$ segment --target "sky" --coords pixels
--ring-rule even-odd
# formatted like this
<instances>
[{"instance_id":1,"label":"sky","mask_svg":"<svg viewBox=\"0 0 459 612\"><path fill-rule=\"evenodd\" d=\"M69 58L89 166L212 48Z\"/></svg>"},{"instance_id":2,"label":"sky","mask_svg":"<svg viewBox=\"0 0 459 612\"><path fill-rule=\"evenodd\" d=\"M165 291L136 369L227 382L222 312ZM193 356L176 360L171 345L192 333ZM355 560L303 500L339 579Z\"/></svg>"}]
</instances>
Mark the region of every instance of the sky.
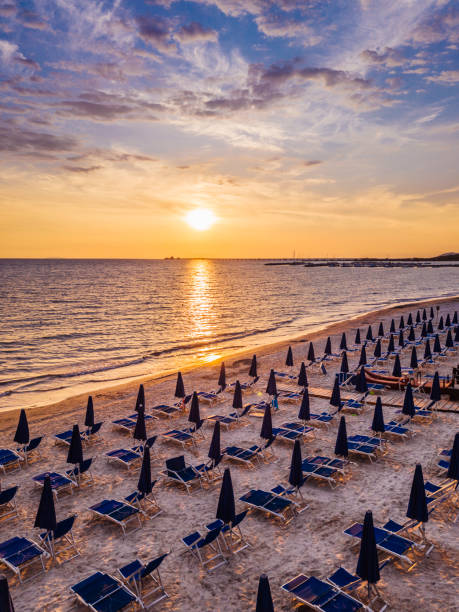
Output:
<instances>
[{"instance_id":1,"label":"sky","mask_svg":"<svg viewBox=\"0 0 459 612\"><path fill-rule=\"evenodd\" d=\"M292 257L427 256L459 250L459 86L459 3L445 0L178 0L0 0L0 257ZM198 231L186 224L186 215L193 209L209 209L217 222L207 231Z\"/></svg>"}]
</instances>

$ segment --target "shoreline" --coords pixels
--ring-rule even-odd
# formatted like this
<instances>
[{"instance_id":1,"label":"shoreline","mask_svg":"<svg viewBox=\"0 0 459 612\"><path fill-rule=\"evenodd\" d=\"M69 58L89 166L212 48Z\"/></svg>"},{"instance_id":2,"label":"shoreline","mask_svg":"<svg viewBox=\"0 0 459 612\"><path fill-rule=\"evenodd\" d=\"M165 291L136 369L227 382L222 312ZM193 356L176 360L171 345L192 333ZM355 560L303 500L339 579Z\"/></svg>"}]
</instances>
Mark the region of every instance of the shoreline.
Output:
<instances>
[{"instance_id":1,"label":"shoreline","mask_svg":"<svg viewBox=\"0 0 459 612\"><path fill-rule=\"evenodd\" d=\"M182 374L199 373L214 369L224 361L230 367L245 359L250 359L255 352L258 358L286 349L291 344L298 344L310 341L314 341L326 335L341 333L354 324L373 324L378 317L404 309L417 309L436 304L459 302L459 294L451 296L423 299L407 302L399 302L330 323L322 325L317 329L274 342L247 349L232 352L209 362L185 366L180 369ZM34 407L25 408L30 421L37 420L51 416L57 413L61 415L74 413L74 408L65 409L65 403L74 404L80 402L83 407L86 403L88 395L92 395L95 402L102 398L121 393L129 394L137 390L140 384L148 385L150 389L155 386L175 378L178 370L173 370L151 375L140 376L118 384L111 384L105 387L98 387L91 391L87 391L70 395L64 399ZM9 420L16 421L21 408L7 408L0 411L0 416L2 423L0 431L9 428Z\"/></svg>"}]
</instances>

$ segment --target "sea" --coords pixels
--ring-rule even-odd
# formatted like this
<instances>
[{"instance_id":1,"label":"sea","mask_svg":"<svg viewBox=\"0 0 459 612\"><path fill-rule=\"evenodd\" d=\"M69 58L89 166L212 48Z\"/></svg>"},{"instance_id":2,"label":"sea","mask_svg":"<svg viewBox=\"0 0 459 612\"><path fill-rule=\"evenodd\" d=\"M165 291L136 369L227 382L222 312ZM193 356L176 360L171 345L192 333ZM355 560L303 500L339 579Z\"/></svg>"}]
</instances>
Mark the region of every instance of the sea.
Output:
<instances>
[{"instance_id":1,"label":"sea","mask_svg":"<svg viewBox=\"0 0 459 612\"><path fill-rule=\"evenodd\" d=\"M315 331L331 323L390 305L458 294L459 267L306 267L302 265L266 265L266 260L177 259L171 260L7 260L0 261L0 411L41 406L73 396L147 376L154 376L213 361L242 350L256 351L257 347Z\"/></svg>"}]
</instances>

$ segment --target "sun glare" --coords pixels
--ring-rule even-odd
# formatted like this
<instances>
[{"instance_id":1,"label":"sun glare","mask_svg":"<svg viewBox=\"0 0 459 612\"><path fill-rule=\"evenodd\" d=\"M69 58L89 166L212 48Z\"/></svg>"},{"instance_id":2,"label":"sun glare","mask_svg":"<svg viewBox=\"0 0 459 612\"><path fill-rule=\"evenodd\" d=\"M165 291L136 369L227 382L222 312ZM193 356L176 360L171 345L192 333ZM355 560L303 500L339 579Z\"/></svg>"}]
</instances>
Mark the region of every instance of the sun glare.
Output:
<instances>
[{"instance_id":1,"label":"sun glare","mask_svg":"<svg viewBox=\"0 0 459 612\"><path fill-rule=\"evenodd\" d=\"M194 229L199 231L203 231L208 229L215 223L216 219L215 215L211 210L205 209L196 209L187 213L185 218L188 225Z\"/></svg>"}]
</instances>

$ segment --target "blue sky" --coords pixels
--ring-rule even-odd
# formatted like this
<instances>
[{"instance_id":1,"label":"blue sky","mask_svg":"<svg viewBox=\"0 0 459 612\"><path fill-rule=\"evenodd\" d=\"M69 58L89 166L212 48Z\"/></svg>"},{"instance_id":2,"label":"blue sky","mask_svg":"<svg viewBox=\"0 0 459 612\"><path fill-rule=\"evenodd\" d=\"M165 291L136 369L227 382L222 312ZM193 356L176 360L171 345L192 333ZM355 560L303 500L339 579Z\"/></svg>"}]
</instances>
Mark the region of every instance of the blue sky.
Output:
<instances>
[{"instance_id":1,"label":"blue sky","mask_svg":"<svg viewBox=\"0 0 459 612\"><path fill-rule=\"evenodd\" d=\"M214 254L284 254L293 242L304 255L319 255L329 232L328 254L382 254L366 236L377 224L379 240L391 254L426 254L429 236L434 250L457 250L458 191L458 160L459 6L457 2L417 0L379 1L216 0L186 1L0 0L0 145L1 155L0 200L8 235L2 255L87 253L83 228L109 215L118 217L100 253L110 255L120 243L123 212L138 221L149 218L169 229L191 207L211 207L221 221L217 243L209 237L199 244L181 235L185 255ZM171 251L172 241L150 245L146 236L138 255L161 256ZM49 218L60 218L59 230L76 232L70 246L49 233ZM265 233L254 240L243 231L261 222ZM241 244L235 251L230 237L242 226ZM409 236L402 245L393 237L399 229ZM337 237L343 230L353 235L349 244ZM129 255L129 244L123 241L122 256ZM309 244L300 245L306 232ZM268 234L275 226L276 240Z\"/></svg>"}]
</instances>

